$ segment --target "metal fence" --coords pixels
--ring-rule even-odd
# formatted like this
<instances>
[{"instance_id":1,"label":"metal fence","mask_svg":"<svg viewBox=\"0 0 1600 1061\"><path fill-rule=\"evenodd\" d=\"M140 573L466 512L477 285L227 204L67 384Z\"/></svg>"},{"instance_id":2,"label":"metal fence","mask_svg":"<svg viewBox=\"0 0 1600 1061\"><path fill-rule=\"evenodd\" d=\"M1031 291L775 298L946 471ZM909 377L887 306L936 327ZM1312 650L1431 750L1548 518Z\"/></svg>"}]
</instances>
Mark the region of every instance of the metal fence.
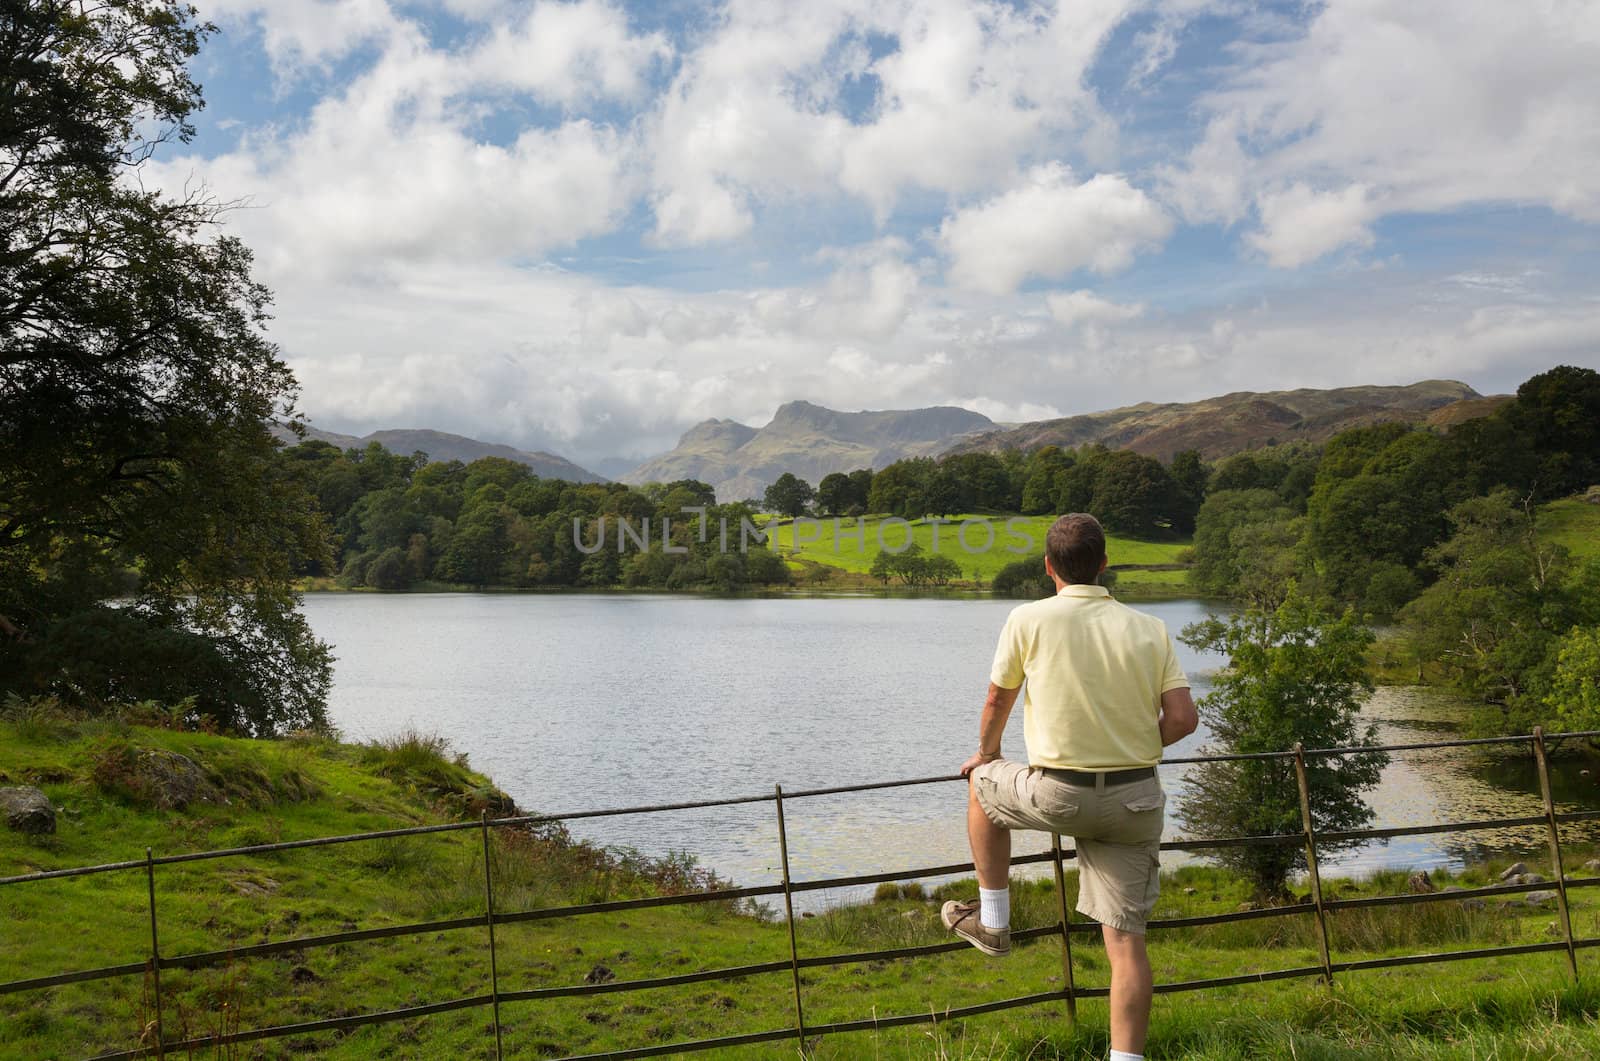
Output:
<instances>
[{"instance_id":1,"label":"metal fence","mask_svg":"<svg viewBox=\"0 0 1600 1061\"><path fill-rule=\"evenodd\" d=\"M796 881L790 876L785 801L958 781L954 775L784 792L780 785L765 795L544 815L533 815L405 828L161 856L147 848L144 859L2 877L0 887L118 872L143 872L147 883L150 942L148 954L138 961L0 983L0 995L121 977L147 977L157 1018L150 1041L137 1047L96 1055L94 1061L162 1056L167 1052L306 1035L484 1007L492 1011L495 1057L502 1056L501 1006L566 997L621 993L789 972L796 1016L791 1026L713 1038L653 1044L561 1059L638 1058L795 1039L802 1053L815 1037L944 1021L1044 1003L1062 1003L1073 1019L1079 999L1105 997L1109 989L1075 986L1072 935L1097 931L1097 923L1071 921L1066 899L1063 863L1076 855L1055 836L1049 852L1013 858L1013 865L1052 863L1059 904L1057 923L1012 932L1014 942L1056 936L1062 948L1062 988L944 1010L817 1024L807 1022L800 974L805 969L933 955L967 948L964 940L835 955L803 955L796 940L795 893L971 872L972 863L919 867L863 875ZM1560 824L1600 819L1600 811L1557 812L1551 797L1545 735L1537 728L1529 735L1366 747L1320 749L1168 759L1165 766L1246 759L1291 761L1300 798L1302 831L1292 834L1164 841L1162 850L1202 851L1233 846L1303 845L1309 868L1310 903L1149 921L1153 932L1249 920L1290 917L1314 917L1320 961L1314 965L1155 985L1157 994L1315 976L1330 984L1336 974L1359 970L1546 952L1564 952L1573 977L1578 976L1577 950L1600 945L1600 938L1574 935L1567 893L1573 889L1600 886L1600 876L1568 880L1562 861ZM457 918L299 937L213 951L168 955L161 953L155 872L164 866L374 840L463 831L481 832L485 888L483 913ZM496 909L490 843L491 830L595 818L759 803L772 803L782 870L778 883L521 911ZM206 968L258 957L354 942L469 929L483 930L488 992L382 1011L180 1039L167 1039L163 1031L162 970ZM495 926L684 904L750 899L782 895L789 942L789 959L644 979L515 990L500 989ZM1535 760L1543 804L1540 815L1320 833L1310 815L1306 761L1329 756L1527 744ZM1541 825L1548 835L1553 880L1438 892L1343 899L1325 898L1320 879L1318 843L1370 840ZM1538 889L1555 890L1562 938L1555 941L1335 962L1330 945L1328 914L1339 910L1464 900L1529 892ZM1600 737L1600 730L1548 735L1548 739Z\"/></svg>"}]
</instances>

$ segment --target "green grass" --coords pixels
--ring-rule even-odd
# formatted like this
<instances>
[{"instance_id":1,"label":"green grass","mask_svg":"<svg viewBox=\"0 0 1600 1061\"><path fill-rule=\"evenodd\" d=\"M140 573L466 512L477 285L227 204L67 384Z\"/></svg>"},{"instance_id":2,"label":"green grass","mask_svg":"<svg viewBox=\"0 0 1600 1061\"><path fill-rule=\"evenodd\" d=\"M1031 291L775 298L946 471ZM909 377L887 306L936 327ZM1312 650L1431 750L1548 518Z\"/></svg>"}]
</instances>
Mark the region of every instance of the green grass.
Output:
<instances>
[{"instance_id":1,"label":"green grass","mask_svg":"<svg viewBox=\"0 0 1600 1061\"><path fill-rule=\"evenodd\" d=\"M938 550L934 550L934 522L923 519L910 521L912 538L928 555L946 555L960 564L964 580L976 577L987 583L1008 563L1042 553L1045 533L1055 517L958 515L938 527ZM794 521L777 520L766 525L775 535L775 546L797 558L861 574L868 572L881 544L897 549L905 540L906 529L895 522L885 526L886 517L868 516L858 522L864 529L862 542L855 539L856 520L841 519L838 535L832 519L805 524L804 539L796 551ZM1148 542L1114 536L1108 536L1108 555L1111 565L1175 563L1188 541ZM961 522L971 520L989 522L995 534L992 546L982 526L973 525L966 533L973 552L963 549L959 536ZM1140 573L1179 576L1171 581L1181 582L1183 572L1148 572ZM819 533L815 541L808 540L811 529Z\"/></svg>"},{"instance_id":2,"label":"green grass","mask_svg":"<svg viewBox=\"0 0 1600 1061\"><path fill-rule=\"evenodd\" d=\"M472 814L470 800L495 790L436 741L411 733L372 748L315 740L255 742L114 722L48 724L31 716L23 727L0 721L0 783L39 783L62 810L58 835L36 841L0 830L0 872L7 874L161 854L446 820ZM1562 955L1535 955L1342 975L1332 991L1306 979L1157 997L1151 1058L1574 1057L1600 1052L1600 965L1584 951L1582 988L1569 986ZM159 867L156 880L163 954L178 954L343 930L476 915L483 910L482 840L475 830ZM378 1010L483 993L489 981L485 933L478 927L276 954L201 971L165 970L162 980L169 1032L199 1033ZM788 959L788 932L782 921L709 904L502 924L496 929L501 990L578 985L604 965L618 981ZM504 1003L507 1057L555 1056L788 1026L794 1017L789 971L633 993ZM0 981L141 960L149 946L144 873L139 870L0 888ZM1049 938L1022 944L1002 963L969 951L807 970L801 976L808 1023L942 1010L1060 987L1061 946ZM827 1037L814 1048L816 1058L1103 1058L1107 1044L1104 1000L1083 1000L1075 1029L1056 1003L943 1023ZM693 888L707 882L684 857L658 862L600 852L559 836L499 832L491 848L498 911L516 911ZM0 1058L74 1057L134 1045L151 1011L139 976L0 996ZM1550 940L1555 913L1492 901L1481 911L1448 904L1337 913L1331 925L1338 959ZM1153 935L1152 960L1162 983L1317 963L1312 918L1301 916ZM484 1008L330 1034L309 1034L254 1045L227 1056L356 1058L489 1055L490 1012ZM939 889L880 889L880 902L834 908L797 922L799 952L817 956L943 942L936 901L971 893L971 881ZM229 801L159 811L102 765L128 748L174 750L196 761ZM1245 883L1217 869L1191 865L1166 876L1158 917L1229 911L1249 897ZM1014 925L1053 924L1058 900L1049 881L1015 886ZM1074 968L1081 987L1105 987L1109 969L1094 937L1074 936ZM1403 891L1403 873L1328 884L1340 896ZM1572 892L1578 933L1600 935L1600 894ZM794 1057L791 1043L713 1052L727 1058ZM1492 865L1459 876L1468 885L1490 879Z\"/></svg>"},{"instance_id":3,"label":"green grass","mask_svg":"<svg viewBox=\"0 0 1600 1061\"><path fill-rule=\"evenodd\" d=\"M1564 546L1578 559L1600 558L1600 505L1574 498L1549 503L1540 507L1537 518L1537 528L1541 537L1550 542Z\"/></svg>"}]
</instances>

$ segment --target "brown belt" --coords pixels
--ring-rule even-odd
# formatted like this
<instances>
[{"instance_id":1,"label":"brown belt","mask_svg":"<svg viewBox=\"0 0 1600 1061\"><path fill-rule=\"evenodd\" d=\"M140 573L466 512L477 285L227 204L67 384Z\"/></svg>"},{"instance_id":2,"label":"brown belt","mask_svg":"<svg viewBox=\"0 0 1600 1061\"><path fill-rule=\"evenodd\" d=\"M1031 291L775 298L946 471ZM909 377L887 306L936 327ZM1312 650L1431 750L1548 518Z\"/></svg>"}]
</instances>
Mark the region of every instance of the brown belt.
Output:
<instances>
[{"instance_id":1,"label":"brown belt","mask_svg":"<svg viewBox=\"0 0 1600 1061\"><path fill-rule=\"evenodd\" d=\"M1105 786L1124 784L1148 779L1156 775L1155 767L1144 767L1099 773L1097 772L1058 768L1042 768L1046 775L1070 785L1093 787L1097 782L1097 778L1103 777Z\"/></svg>"}]
</instances>

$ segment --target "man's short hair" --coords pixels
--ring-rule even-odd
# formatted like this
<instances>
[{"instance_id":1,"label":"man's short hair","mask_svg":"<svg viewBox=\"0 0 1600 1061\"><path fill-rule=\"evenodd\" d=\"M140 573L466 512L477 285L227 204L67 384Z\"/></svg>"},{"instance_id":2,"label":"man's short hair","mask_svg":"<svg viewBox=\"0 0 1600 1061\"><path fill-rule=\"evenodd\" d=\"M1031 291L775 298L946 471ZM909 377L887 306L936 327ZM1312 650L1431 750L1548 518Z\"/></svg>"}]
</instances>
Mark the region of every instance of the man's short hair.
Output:
<instances>
[{"instance_id":1,"label":"man's short hair","mask_svg":"<svg viewBox=\"0 0 1600 1061\"><path fill-rule=\"evenodd\" d=\"M1046 538L1046 554L1056 575L1071 584L1095 584L1106 557L1105 534L1096 517L1086 513L1069 513L1058 518L1048 530Z\"/></svg>"}]
</instances>

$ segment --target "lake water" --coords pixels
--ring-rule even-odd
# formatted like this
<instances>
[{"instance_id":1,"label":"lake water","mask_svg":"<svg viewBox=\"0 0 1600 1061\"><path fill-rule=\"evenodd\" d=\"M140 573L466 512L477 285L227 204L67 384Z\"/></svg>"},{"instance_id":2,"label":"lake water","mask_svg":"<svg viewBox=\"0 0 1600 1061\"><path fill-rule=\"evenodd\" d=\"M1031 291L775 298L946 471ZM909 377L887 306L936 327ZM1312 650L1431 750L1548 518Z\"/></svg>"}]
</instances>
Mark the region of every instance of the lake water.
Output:
<instances>
[{"instance_id":1,"label":"lake water","mask_svg":"<svg viewBox=\"0 0 1600 1061\"><path fill-rule=\"evenodd\" d=\"M1013 600L912 598L721 598L664 595L310 594L305 614L338 657L329 715L350 739L380 738L410 727L444 736L527 809L560 812L771 793L775 782L790 790L952 774L973 748L995 640ZM963 784L945 783L869 793L786 801L790 854L796 879L875 872L966 861ZM1533 776L1527 763L1458 749L1398 755L1372 799L1382 826L1538 813ZM741 884L767 883L778 877L779 851L773 808L768 804L580 820L571 827L581 837L658 854L687 849L718 874ZM1453 864L1486 850L1538 846L1541 833L1406 838L1341 856L1352 868ZM1387 744L1453 736L1448 702L1424 689L1381 689L1366 708ZM1209 613L1198 600L1137 605L1163 619L1172 633ZM1595 788L1573 765L1557 779L1564 806L1595 805ZM1199 697L1218 661L1179 644L1181 659ZM1007 756L1024 757L1019 706L1005 737ZM1170 756L1198 755L1207 735L1203 729L1167 752ZM1181 768L1163 768L1171 799L1181 799L1185 783ZM1024 833L1016 853L1044 850L1046 839Z\"/></svg>"}]
</instances>

